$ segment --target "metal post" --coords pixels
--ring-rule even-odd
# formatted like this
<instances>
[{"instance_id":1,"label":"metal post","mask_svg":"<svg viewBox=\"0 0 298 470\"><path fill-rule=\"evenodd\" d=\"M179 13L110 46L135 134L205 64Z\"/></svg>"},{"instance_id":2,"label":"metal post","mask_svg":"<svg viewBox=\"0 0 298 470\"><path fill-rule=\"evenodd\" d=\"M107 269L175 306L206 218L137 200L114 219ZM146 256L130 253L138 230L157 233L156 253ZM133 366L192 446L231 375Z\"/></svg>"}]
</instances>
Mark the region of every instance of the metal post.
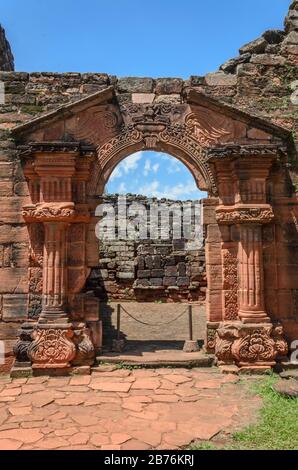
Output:
<instances>
[{"instance_id":1,"label":"metal post","mask_svg":"<svg viewBox=\"0 0 298 470\"><path fill-rule=\"evenodd\" d=\"M121 305L119 304L117 304L117 340L120 340L120 319L121 309Z\"/></svg>"},{"instance_id":2,"label":"metal post","mask_svg":"<svg viewBox=\"0 0 298 470\"><path fill-rule=\"evenodd\" d=\"M184 344L183 351L188 353L195 352L199 351L198 343L197 340L193 340L193 323L192 310L192 306L190 303L188 306L189 330L189 340L186 340Z\"/></svg>"},{"instance_id":3,"label":"metal post","mask_svg":"<svg viewBox=\"0 0 298 470\"><path fill-rule=\"evenodd\" d=\"M193 341L193 329L192 312L192 305L188 305L188 309L189 323L189 340L192 341Z\"/></svg>"}]
</instances>

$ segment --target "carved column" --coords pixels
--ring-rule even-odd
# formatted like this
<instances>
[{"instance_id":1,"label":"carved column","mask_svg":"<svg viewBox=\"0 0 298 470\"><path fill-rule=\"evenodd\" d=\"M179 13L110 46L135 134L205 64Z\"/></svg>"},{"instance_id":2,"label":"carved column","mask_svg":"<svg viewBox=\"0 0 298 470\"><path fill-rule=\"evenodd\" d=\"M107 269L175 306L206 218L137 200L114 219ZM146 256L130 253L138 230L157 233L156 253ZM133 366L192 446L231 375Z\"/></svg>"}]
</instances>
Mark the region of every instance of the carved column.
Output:
<instances>
[{"instance_id":1,"label":"carved column","mask_svg":"<svg viewBox=\"0 0 298 470\"><path fill-rule=\"evenodd\" d=\"M277 153L277 149L272 147L255 146L231 147L224 152L212 150L219 183L219 193L220 203L216 210L216 218L220 227L227 226L230 235L223 247L228 249L223 258L228 260L223 265L223 285L228 286L230 298L237 301L233 306L233 313L237 313L232 319L227 316L227 308L224 304L225 315L216 333L215 348L215 353L220 364L236 364L242 368L268 368L275 364L278 357L287 354L287 345L283 337L283 331L281 326L274 326L266 309L264 294L263 248L262 232L264 224L272 223L274 216L272 208L268 203L266 191L267 179L272 162ZM236 249L235 255L237 279L231 275L231 269L229 265L231 258L233 243ZM236 295L232 297L233 291L232 278ZM227 178L227 169L231 177Z\"/></svg>"},{"instance_id":2,"label":"carved column","mask_svg":"<svg viewBox=\"0 0 298 470\"><path fill-rule=\"evenodd\" d=\"M45 222L44 262L43 277L43 301L42 312L40 318L40 323L55 321L64 321L68 318L65 311L67 290L66 255L67 248L66 241L66 237L67 225L62 222Z\"/></svg>"},{"instance_id":3,"label":"carved column","mask_svg":"<svg viewBox=\"0 0 298 470\"><path fill-rule=\"evenodd\" d=\"M40 316L32 334L33 340L28 349L28 355L32 362L32 369L60 369L69 368L79 348L73 340L74 334L73 324L68 313L68 295L67 236L69 225L75 223L81 223L89 220L88 208L83 204L76 204L74 197L74 181L77 171L77 166L82 167L77 161L80 155L79 148L74 144L62 145L37 144L31 152L33 159L28 165L30 169L26 173L32 193L32 204L23 208L23 216L27 223L43 223L44 231L42 309ZM85 195L83 191L83 200Z\"/></svg>"},{"instance_id":4,"label":"carved column","mask_svg":"<svg viewBox=\"0 0 298 470\"><path fill-rule=\"evenodd\" d=\"M270 320L265 310L264 299L263 259L262 234L262 226L259 224L253 224L249 225L243 224L240 228L239 259L239 318L245 323L250 323L269 322Z\"/></svg>"}]
</instances>

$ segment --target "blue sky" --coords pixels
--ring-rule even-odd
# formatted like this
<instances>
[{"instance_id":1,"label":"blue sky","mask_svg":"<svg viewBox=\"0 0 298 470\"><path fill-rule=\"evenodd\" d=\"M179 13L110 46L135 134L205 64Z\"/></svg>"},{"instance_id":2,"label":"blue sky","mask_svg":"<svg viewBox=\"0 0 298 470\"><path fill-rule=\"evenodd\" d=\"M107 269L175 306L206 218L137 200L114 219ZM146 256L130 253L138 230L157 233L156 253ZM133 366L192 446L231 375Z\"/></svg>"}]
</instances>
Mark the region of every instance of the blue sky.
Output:
<instances>
[{"instance_id":1,"label":"blue sky","mask_svg":"<svg viewBox=\"0 0 298 470\"><path fill-rule=\"evenodd\" d=\"M258 37L267 29L283 29L283 21L291 0L133 0L36 0L0 0L0 21L5 29L14 53L16 70L20 71L91 72L104 72L120 76L187 77L191 75L201 75L215 70L228 59L237 55L240 46ZM200 192L194 189L194 178L182 164L163 155L146 152L131 156L120 164L112 176L107 187L109 192L142 192L149 195L176 197L183 199L200 197Z\"/></svg>"},{"instance_id":2,"label":"blue sky","mask_svg":"<svg viewBox=\"0 0 298 470\"><path fill-rule=\"evenodd\" d=\"M144 152L138 152L126 158L116 167L109 180L106 190L109 193L115 193L124 194L129 192L135 194L140 194L162 198L167 198L177 200L198 199L206 195L200 192L196 186L194 178L185 165L175 158L166 154L156 152L146 151Z\"/></svg>"}]
</instances>

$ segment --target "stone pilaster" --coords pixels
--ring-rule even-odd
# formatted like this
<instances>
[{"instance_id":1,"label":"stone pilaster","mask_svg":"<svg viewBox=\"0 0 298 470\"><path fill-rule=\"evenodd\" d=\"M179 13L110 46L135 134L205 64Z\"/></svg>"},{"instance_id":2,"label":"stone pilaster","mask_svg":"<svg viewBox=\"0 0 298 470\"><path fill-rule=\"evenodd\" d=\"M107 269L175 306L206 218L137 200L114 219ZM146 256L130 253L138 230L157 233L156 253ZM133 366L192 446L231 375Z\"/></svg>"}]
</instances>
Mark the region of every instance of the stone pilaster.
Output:
<instances>
[{"instance_id":1,"label":"stone pilaster","mask_svg":"<svg viewBox=\"0 0 298 470\"><path fill-rule=\"evenodd\" d=\"M259 224L253 224L249 225L243 224L240 228L239 259L239 276L240 280L238 293L239 297L239 318L245 323L256 323L269 322L270 320L265 310L264 297L263 261L262 232L262 226Z\"/></svg>"},{"instance_id":2,"label":"stone pilaster","mask_svg":"<svg viewBox=\"0 0 298 470\"><path fill-rule=\"evenodd\" d=\"M88 209L85 203L85 182L87 178L90 161L87 156L85 161L77 161L80 154L79 149L75 144L60 146L38 146L32 153L32 158L25 168L25 173L28 180L32 204L23 207L23 216L27 224L38 223L43 225L44 233L42 284L42 309L38 321L35 325L31 336L33 340L28 346L27 354L32 364L32 369L53 370L69 369L74 361L77 366L85 361L87 366L91 365L94 354L94 347L89 339L90 333L85 323L75 324L72 320L70 313L68 281L68 232L71 224L83 224L89 221Z\"/></svg>"}]
</instances>

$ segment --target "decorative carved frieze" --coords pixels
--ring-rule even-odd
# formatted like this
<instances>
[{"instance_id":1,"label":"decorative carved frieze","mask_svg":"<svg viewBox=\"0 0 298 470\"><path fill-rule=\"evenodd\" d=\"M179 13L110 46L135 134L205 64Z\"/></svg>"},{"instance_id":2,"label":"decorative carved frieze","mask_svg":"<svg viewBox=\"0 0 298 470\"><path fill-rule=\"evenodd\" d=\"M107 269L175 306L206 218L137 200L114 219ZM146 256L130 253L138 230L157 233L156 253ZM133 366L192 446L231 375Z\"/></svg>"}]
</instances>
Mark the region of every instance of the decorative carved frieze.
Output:
<instances>
[{"instance_id":1,"label":"decorative carved frieze","mask_svg":"<svg viewBox=\"0 0 298 470\"><path fill-rule=\"evenodd\" d=\"M51 154L56 153L77 153L84 156L94 155L94 146L83 145L79 142L64 142L31 142L26 145L19 145L18 149L20 157L26 159L26 164L30 162L33 163L34 161L33 155L37 153L47 153Z\"/></svg>"},{"instance_id":2,"label":"decorative carved frieze","mask_svg":"<svg viewBox=\"0 0 298 470\"><path fill-rule=\"evenodd\" d=\"M118 107L114 105L101 105L97 106L93 106L79 113L78 113L75 127L70 129L69 131L75 138L82 142L90 144L95 148L99 147L106 141L118 133L123 124L122 117Z\"/></svg>"},{"instance_id":3,"label":"decorative carved frieze","mask_svg":"<svg viewBox=\"0 0 298 470\"><path fill-rule=\"evenodd\" d=\"M33 341L29 347L28 354L33 364L32 368L65 368L69 367L71 362L75 356L76 350L75 345L71 339L73 336L73 332L71 329L67 329L56 327L42 328L38 327L32 332Z\"/></svg>"},{"instance_id":4,"label":"decorative carved frieze","mask_svg":"<svg viewBox=\"0 0 298 470\"><path fill-rule=\"evenodd\" d=\"M221 127L212 118L212 114L207 112L191 113L186 117L185 123L188 130L195 139L199 142L202 147L209 147L214 144L218 142L221 138L230 134L230 132Z\"/></svg>"},{"instance_id":5,"label":"decorative carved frieze","mask_svg":"<svg viewBox=\"0 0 298 470\"><path fill-rule=\"evenodd\" d=\"M224 316L225 320L237 320L238 316L238 290L239 286L238 279L238 261L237 256L232 253L228 250L224 250L223 255L223 274L224 282L223 286L224 294Z\"/></svg>"},{"instance_id":6,"label":"decorative carved frieze","mask_svg":"<svg viewBox=\"0 0 298 470\"><path fill-rule=\"evenodd\" d=\"M233 159L241 157L251 157L256 156L260 157L265 156L277 157L277 156L286 154L287 151L285 147L281 145L269 144L262 144L257 145L224 145L221 147L212 147L207 150L207 161L215 161L223 159Z\"/></svg>"},{"instance_id":7,"label":"decorative carved frieze","mask_svg":"<svg viewBox=\"0 0 298 470\"><path fill-rule=\"evenodd\" d=\"M281 325L275 326L270 324L258 325L245 325L240 323L228 324L222 323L217 331L216 338L215 353L220 363L235 363L241 367L252 366L256 367L260 366L273 366L276 362L277 357L284 356L287 354L288 347L283 335L283 329Z\"/></svg>"},{"instance_id":8,"label":"decorative carved frieze","mask_svg":"<svg viewBox=\"0 0 298 470\"><path fill-rule=\"evenodd\" d=\"M30 293L29 296L28 313L28 317L29 319L38 320L42 311L42 295L40 294L36 294Z\"/></svg>"},{"instance_id":9,"label":"decorative carved frieze","mask_svg":"<svg viewBox=\"0 0 298 470\"><path fill-rule=\"evenodd\" d=\"M271 207L265 208L255 208L251 207L245 208L233 208L232 210L228 208L221 208L216 210L216 219L219 224L224 224L228 225L245 223L246 224L264 224L269 223L273 220L274 216L273 211Z\"/></svg>"},{"instance_id":10,"label":"decorative carved frieze","mask_svg":"<svg viewBox=\"0 0 298 470\"><path fill-rule=\"evenodd\" d=\"M166 126L157 122L146 125L142 124L131 124L127 127L123 127L120 133L98 149L99 163L99 170L105 168L120 154L125 153L125 150L137 145L139 149L152 149L159 150L169 148L176 148L178 153L183 155L197 165L198 170L207 184L210 194L217 195L217 189L216 182L212 167L205 161L205 153L198 141L194 139L192 133L187 131L186 126L177 124ZM94 174L89 185L89 193L95 192L98 185L98 174Z\"/></svg>"},{"instance_id":11,"label":"decorative carved frieze","mask_svg":"<svg viewBox=\"0 0 298 470\"><path fill-rule=\"evenodd\" d=\"M65 204L60 204L40 204L24 206L22 212L23 217L26 222L45 222L49 221L74 222L81 222L88 221L90 216L86 205L79 205L75 206L73 203Z\"/></svg>"}]
</instances>

